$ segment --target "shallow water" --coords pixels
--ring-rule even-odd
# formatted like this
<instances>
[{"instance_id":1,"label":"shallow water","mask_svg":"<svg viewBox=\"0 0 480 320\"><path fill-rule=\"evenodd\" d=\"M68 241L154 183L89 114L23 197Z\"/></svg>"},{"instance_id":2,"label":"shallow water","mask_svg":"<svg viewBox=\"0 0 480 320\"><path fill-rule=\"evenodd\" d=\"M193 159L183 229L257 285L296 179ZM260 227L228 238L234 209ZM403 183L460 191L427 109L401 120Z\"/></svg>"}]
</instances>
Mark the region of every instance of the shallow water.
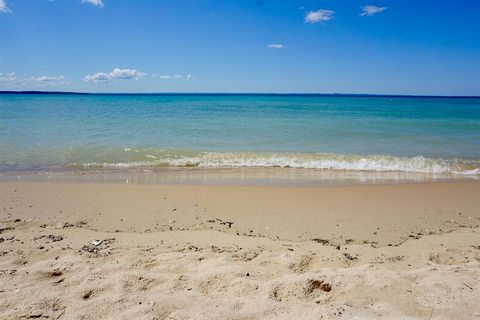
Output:
<instances>
[{"instance_id":1,"label":"shallow water","mask_svg":"<svg viewBox=\"0 0 480 320\"><path fill-rule=\"evenodd\" d=\"M4 172L113 168L121 169L171 167L281 167L349 171L424 173L478 176L480 171L480 99L458 98L371 97L289 95L54 95L0 94L0 170Z\"/></svg>"}]
</instances>

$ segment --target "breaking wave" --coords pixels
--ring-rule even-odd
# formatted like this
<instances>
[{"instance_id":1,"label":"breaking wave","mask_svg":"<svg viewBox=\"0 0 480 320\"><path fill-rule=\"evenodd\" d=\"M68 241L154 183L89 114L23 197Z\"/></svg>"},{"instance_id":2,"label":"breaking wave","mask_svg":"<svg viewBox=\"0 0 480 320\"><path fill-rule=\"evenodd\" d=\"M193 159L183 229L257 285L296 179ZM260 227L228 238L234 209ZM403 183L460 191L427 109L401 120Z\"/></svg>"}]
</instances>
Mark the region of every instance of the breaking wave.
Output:
<instances>
[{"instance_id":1,"label":"breaking wave","mask_svg":"<svg viewBox=\"0 0 480 320\"><path fill-rule=\"evenodd\" d=\"M69 161L69 166L88 168L102 167L119 168L152 167L164 166L175 167L229 168L242 167L260 167L299 168L325 170L362 171L381 172L401 172L472 175L480 175L480 160L454 159L437 159L420 156L412 157L403 157L384 155L356 155L325 153L260 152L177 152L161 150L125 148L120 151L116 150L114 154L104 154L93 161Z\"/></svg>"}]
</instances>

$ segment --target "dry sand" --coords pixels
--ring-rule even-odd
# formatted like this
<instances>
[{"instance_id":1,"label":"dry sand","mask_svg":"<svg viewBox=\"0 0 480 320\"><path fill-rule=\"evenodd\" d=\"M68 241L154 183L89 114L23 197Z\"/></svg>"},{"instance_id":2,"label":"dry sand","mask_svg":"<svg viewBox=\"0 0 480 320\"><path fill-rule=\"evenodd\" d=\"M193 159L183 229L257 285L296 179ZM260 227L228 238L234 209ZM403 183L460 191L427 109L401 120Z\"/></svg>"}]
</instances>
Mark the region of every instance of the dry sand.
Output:
<instances>
[{"instance_id":1,"label":"dry sand","mask_svg":"<svg viewBox=\"0 0 480 320\"><path fill-rule=\"evenodd\" d=\"M0 188L0 319L42 318L59 319L393 319L480 319L480 182L452 182L407 184L307 187L172 185L139 185L27 182L1 182ZM93 239L103 240L97 247L90 243Z\"/></svg>"}]
</instances>

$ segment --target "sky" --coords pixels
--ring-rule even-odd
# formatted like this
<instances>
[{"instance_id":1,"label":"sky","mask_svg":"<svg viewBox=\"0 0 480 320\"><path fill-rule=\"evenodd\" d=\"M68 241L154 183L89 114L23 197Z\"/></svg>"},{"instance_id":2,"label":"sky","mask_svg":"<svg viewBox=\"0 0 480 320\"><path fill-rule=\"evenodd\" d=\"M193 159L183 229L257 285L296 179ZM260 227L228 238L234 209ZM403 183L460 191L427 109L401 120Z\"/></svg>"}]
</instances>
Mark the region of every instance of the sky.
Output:
<instances>
[{"instance_id":1,"label":"sky","mask_svg":"<svg viewBox=\"0 0 480 320\"><path fill-rule=\"evenodd\" d=\"M436 95L480 95L480 1L476 0L316 0L236 0L0 0L0 90L27 90L97 92L189 92L350 93Z\"/></svg>"}]
</instances>

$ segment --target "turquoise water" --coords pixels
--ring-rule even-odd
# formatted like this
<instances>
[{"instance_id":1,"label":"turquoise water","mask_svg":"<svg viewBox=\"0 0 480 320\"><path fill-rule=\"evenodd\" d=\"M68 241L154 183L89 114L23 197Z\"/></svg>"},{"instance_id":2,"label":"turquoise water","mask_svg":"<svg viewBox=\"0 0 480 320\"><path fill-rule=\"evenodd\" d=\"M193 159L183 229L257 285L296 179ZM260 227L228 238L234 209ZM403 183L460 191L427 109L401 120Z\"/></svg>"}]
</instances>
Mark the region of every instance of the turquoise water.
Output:
<instances>
[{"instance_id":1,"label":"turquoise water","mask_svg":"<svg viewBox=\"0 0 480 320\"><path fill-rule=\"evenodd\" d=\"M288 167L330 170L393 171L407 172L452 173L466 175L480 175L480 99L452 98L374 97L262 95L104 95L0 94L0 171L104 168L127 168L192 166L203 167Z\"/></svg>"}]
</instances>

